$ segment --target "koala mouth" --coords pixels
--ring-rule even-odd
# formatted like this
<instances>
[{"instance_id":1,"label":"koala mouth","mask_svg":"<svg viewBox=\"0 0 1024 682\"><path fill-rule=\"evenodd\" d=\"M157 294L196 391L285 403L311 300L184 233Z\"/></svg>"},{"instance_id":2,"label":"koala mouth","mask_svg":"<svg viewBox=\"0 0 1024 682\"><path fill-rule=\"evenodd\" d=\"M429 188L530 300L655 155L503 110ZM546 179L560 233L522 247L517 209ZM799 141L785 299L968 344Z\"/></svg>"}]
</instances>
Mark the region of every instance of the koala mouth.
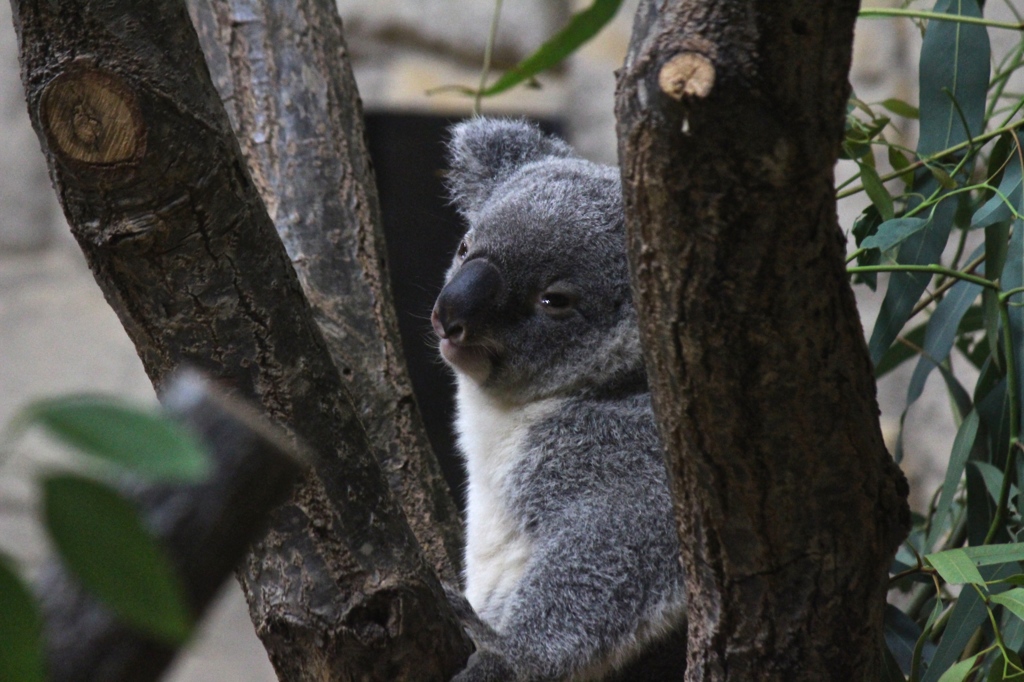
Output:
<instances>
[{"instance_id":1,"label":"koala mouth","mask_svg":"<svg viewBox=\"0 0 1024 682\"><path fill-rule=\"evenodd\" d=\"M441 337L439 345L440 355L455 370L480 383L486 380L490 375L498 356L495 350L490 347L486 342L472 343L459 343L449 338Z\"/></svg>"},{"instance_id":2,"label":"koala mouth","mask_svg":"<svg viewBox=\"0 0 1024 682\"><path fill-rule=\"evenodd\" d=\"M500 356L500 349L496 343L484 336L475 334L468 334L465 325L454 325L446 331L439 318L436 306L431 316L432 325L439 340L439 351L445 362L458 372L480 383L488 378Z\"/></svg>"}]
</instances>

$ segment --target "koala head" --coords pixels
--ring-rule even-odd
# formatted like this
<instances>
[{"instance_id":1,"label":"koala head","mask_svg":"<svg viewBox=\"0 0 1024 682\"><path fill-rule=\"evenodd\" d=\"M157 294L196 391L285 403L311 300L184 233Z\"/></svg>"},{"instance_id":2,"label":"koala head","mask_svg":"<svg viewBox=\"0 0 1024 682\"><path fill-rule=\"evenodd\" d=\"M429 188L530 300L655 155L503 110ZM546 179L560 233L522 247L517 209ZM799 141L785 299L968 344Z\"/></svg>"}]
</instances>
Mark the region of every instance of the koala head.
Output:
<instances>
[{"instance_id":1,"label":"koala head","mask_svg":"<svg viewBox=\"0 0 1024 682\"><path fill-rule=\"evenodd\" d=\"M453 201L469 227L457 251L431 316L443 359L463 378L473 381L490 394L507 401L522 402L563 395L642 376L643 367L637 323L630 290L618 169L578 159L565 143L522 121L476 119L454 126L449 150L451 169L449 179Z\"/></svg>"}]
</instances>

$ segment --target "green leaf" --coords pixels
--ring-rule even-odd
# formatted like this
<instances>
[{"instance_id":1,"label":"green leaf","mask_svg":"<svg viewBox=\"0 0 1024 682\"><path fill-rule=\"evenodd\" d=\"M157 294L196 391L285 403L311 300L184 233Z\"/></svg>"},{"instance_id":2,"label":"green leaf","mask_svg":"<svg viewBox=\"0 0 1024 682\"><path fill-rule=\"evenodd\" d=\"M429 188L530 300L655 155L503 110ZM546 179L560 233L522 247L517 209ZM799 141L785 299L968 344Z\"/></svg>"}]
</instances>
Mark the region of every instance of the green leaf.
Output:
<instances>
[{"instance_id":1,"label":"green leaf","mask_svg":"<svg viewBox=\"0 0 1024 682\"><path fill-rule=\"evenodd\" d=\"M995 363L1001 367L1002 359L999 349L999 332L1001 321L997 292L987 288L982 291L982 307L984 312L985 328L985 335L988 351L988 355ZM966 353L973 363L975 358L970 358L970 354Z\"/></svg>"},{"instance_id":2,"label":"green leaf","mask_svg":"<svg viewBox=\"0 0 1024 682\"><path fill-rule=\"evenodd\" d=\"M992 273L997 278L1002 274L1006 261L1008 251L1009 229L1009 222L1001 222L991 225L985 226L985 251L986 255L985 272ZM995 363L1001 367L1003 362L1003 358L999 351L999 330L1001 323L997 292L987 289L982 294L986 336L990 355Z\"/></svg>"},{"instance_id":3,"label":"green leaf","mask_svg":"<svg viewBox=\"0 0 1024 682\"><path fill-rule=\"evenodd\" d=\"M922 45L920 61L920 137L917 151L920 156L929 156L980 134L984 127L984 114L989 80L990 50L988 32L984 26L945 21L930 21ZM933 11L947 14L974 17L982 17L976 0L938 0ZM965 131L957 105L971 130Z\"/></svg>"},{"instance_id":4,"label":"green leaf","mask_svg":"<svg viewBox=\"0 0 1024 682\"><path fill-rule=\"evenodd\" d=\"M920 114L917 108L902 100L895 98L889 98L880 103L882 106L893 113L908 119L918 119Z\"/></svg>"},{"instance_id":5,"label":"green leaf","mask_svg":"<svg viewBox=\"0 0 1024 682\"><path fill-rule=\"evenodd\" d=\"M905 682L906 676L901 670L891 651L886 647L882 647L882 669L881 682Z\"/></svg>"},{"instance_id":6,"label":"green leaf","mask_svg":"<svg viewBox=\"0 0 1024 682\"><path fill-rule=\"evenodd\" d=\"M931 274L912 272L895 272L890 275L888 289L881 305L869 343L869 349L872 361L877 365L884 353L899 334L931 278ZM912 235L901 245L896 261L901 264L933 264L939 262L952 228L952 219L957 206L952 202L943 202L934 207L930 221L923 229Z\"/></svg>"},{"instance_id":7,"label":"green leaf","mask_svg":"<svg viewBox=\"0 0 1024 682\"><path fill-rule=\"evenodd\" d=\"M980 653L975 655L961 661L952 666L940 677L938 682L963 682L974 668L979 661Z\"/></svg>"},{"instance_id":8,"label":"green leaf","mask_svg":"<svg viewBox=\"0 0 1024 682\"><path fill-rule=\"evenodd\" d=\"M934 517L937 520L944 519L949 512L969 455L976 439L979 425L979 417L976 410L972 410L962 422L954 440L939 500ZM942 524L934 524L936 527L930 535L927 543L927 547L933 547L938 539L938 531Z\"/></svg>"},{"instance_id":9,"label":"green leaf","mask_svg":"<svg viewBox=\"0 0 1024 682\"><path fill-rule=\"evenodd\" d=\"M131 504L105 484L74 474L49 475L43 482L44 519L46 527L65 565L85 588L110 607L124 620L167 642L180 645L192 630L192 619L185 605L181 584L165 555L144 527Z\"/></svg>"},{"instance_id":10,"label":"green leaf","mask_svg":"<svg viewBox=\"0 0 1024 682\"><path fill-rule=\"evenodd\" d=\"M210 467L207 455L195 438L182 427L155 413L141 410L107 398L87 396L71 396L39 401L28 406L19 420L27 424L37 424L58 439L89 454L127 468L137 474L158 480L196 481L206 477Z\"/></svg>"},{"instance_id":11,"label":"green leaf","mask_svg":"<svg viewBox=\"0 0 1024 682\"><path fill-rule=\"evenodd\" d=\"M986 488L992 501L997 503L999 498L1004 476L1003 471L992 465L986 462L977 461L973 461L970 465L977 468L978 472L982 475ZM1010 489L1010 500L1019 493L1017 486L1011 484ZM975 565L981 565L977 560ZM1006 546L1004 545L993 545L996 546Z\"/></svg>"},{"instance_id":12,"label":"green leaf","mask_svg":"<svg viewBox=\"0 0 1024 682\"><path fill-rule=\"evenodd\" d=\"M999 185L999 194L995 194L976 211L972 219L972 228L986 227L1009 220L1015 217L1014 210L1020 211L1022 192L1022 167L1018 158L1015 154L1008 162Z\"/></svg>"},{"instance_id":13,"label":"green leaf","mask_svg":"<svg viewBox=\"0 0 1024 682\"><path fill-rule=\"evenodd\" d=\"M46 679L41 640L42 622L38 607L30 592L18 576L8 559L0 554L0 680L7 682L42 682Z\"/></svg>"},{"instance_id":14,"label":"green leaf","mask_svg":"<svg viewBox=\"0 0 1024 682\"><path fill-rule=\"evenodd\" d=\"M905 343L897 341L888 349L875 368L875 378L878 379L890 372L900 365L918 354L918 350ZM925 334L927 329L927 324L921 324L905 334L903 338L918 349L923 346Z\"/></svg>"},{"instance_id":15,"label":"green leaf","mask_svg":"<svg viewBox=\"0 0 1024 682\"><path fill-rule=\"evenodd\" d=\"M869 205L855 221L852 230L858 248L865 239L876 233L882 221L881 217L874 205ZM861 251L857 258L857 265L862 266L879 264L881 253L877 250L869 249ZM877 273L857 273L854 277L854 282L864 283L874 291L877 285Z\"/></svg>"},{"instance_id":16,"label":"green leaf","mask_svg":"<svg viewBox=\"0 0 1024 682\"><path fill-rule=\"evenodd\" d=\"M914 651L923 633L922 628L912 619L893 605L886 604L885 609L883 633L887 649L900 670L905 674L909 674L911 668ZM934 644L926 640L923 644L924 651L922 653L925 660L929 659L935 648Z\"/></svg>"},{"instance_id":17,"label":"green leaf","mask_svg":"<svg viewBox=\"0 0 1024 682\"><path fill-rule=\"evenodd\" d=\"M922 682L936 682L942 673L956 662L978 628L987 618L987 611L985 603L974 589L967 588L962 590L958 599L949 614L948 620L930 664L922 678ZM982 571L988 581L993 581L1007 578L1020 572L1018 564L1005 564L997 567L985 567ZM991 591L1002 590L996 585Z\"/></svg>"},{"instance_id":18,"label":"green leaf","mask_svg":"<svg viewBox=\"0 0 1024 682\"><path fill-rule=\"evenodd\" d=\"M922 353L908 387L907 398L908 405L917 400L923 392L925 382L933 369L946 361L954 344L961 321L981 292L982 286L962 280L953 285L936 307L928 323ZM982 251L980 246L977 251L971 254L971 261Z\"/></svg>"},{"instance_id":19,"label":"green leaf","mask_svg":"<svg viewBox=\"0 0 1024 682\"><path fill-rule=\"evenodd\" d=\"M922 47L920 63L920 134L917 152L919 157L929 156L968 139L961 117L951 97L955 99L974 136L982 130L988 81L989 49L987 32L984 27L941 21L929 22ZM899 333L931 278L927 274L899 272L892 274L869 343L870 358L876 364ZM956 213L956 202L945 201L933 206L931 224L910 238L901 246L897 259L900 264L937 264L946 246ZM945 171L932 166L915 174L914 195L929 198L937 188L956 186L956 181ZM981 16L975 0L939 0L935 7L936 12ZM914 209L921 203L917 200L908 202L908 209Z\"/></svg>"},{"instance_id":20,"label":"green leaf","mask_svg":"<svg viewBox=\"0 0 1024 682\"><path fill-rule=\"evenodd\" d=\"M877 248L884 252L889 250L900 244L913 235L924 229L930 222L926 219L915 217L906 217L887 220L880 225L875 234L864 239L860 248Z\"/></svg>"},{"instance_id":21,"label":"green leaf","mask_svg":"<svg viewBox=\"0 0 1024 682\"><path fill-rule=\"evenodd\" d=\"M953 179L945 169L940 166L927 166L927 169L932 175L941 187L949 190L956 189L958 186L957 182Z\"/></svg>"},{"instance_id":22,"label":"green leaf","mask_svg":"<svg viewBox=\"0 0 1024 682\"><path fill-rule=\"evenodd\" d=\"M948 584L963 584L967 583L981 585L985 582L975 565L962 549L953 549L942 552L926 555L925 559L939 574Z\"/></svg>"},{"instance_id":23,"label":"green leaf","mask_svg":"<svg viewBox=\"0 0 1024 682\"><path fill-rule=\"evenodd\" d=\"M900 178L908 187L912 185L914 180L914 176L913 172L910 168L911 163L905 154L897 148L890 146L888 149L888 157L890 164L894 170L900 173Z\"/></svg>"},{"instance_id":24,"label":"green leaf","mask_svg":"<svg viewBox=\"0 0 1024 682\"><path fill-rule=\"evenodd\" d=\"M1013 224L1012 234L1009 240L1005 264L999 280L1003 291L1024 286L1024 220L1016 219ZM1024 308L1017 305L1010 305L1007 311L1012 352L1018 372L1024 371ZM1018 402L1024 395L1024 389L1018 381ZM1021 301L1021 297L1014 297L1013 302ZM990 273L990 277L996 273Z\"/></svg>"},{"instance_id":25,"label":"green leaf","mask_svg":"<svg viewBox=\"0 0 1024 682\"><path fill-rule=\"evenodd\" d=\"M1019 618L1024 620L1024 588L1016 587L997 595L990 597L990 602L1002 605Z\"/></svg>"},{"instance_id":26,"label":"green leaf","mask_svg":"<svg viewBox=\"0 0 1024 682\"><path fill-rule=\"evenodd\" d=\"M867 194L885 221L891 221L895 214L892 198L884 186L877 171L873 166L862 162L858 162L861 175L861 181Z\"/></svg>"},{"instance_id":27,"label":"green leaf","mask_svg":"<svg viewBox=\"0 0 1024 682\"><path fill-rule=\"evenodd\" d=\"M616 14L623 0L595 0L591 6L573 15L567 25L532 54L504 74L493 84L483 89L482 96L490 96L500 93L556 65L597 34Z\"/></svg>"},{"instance_id":28,"label":"green leaf","mask_svg":"<svg viewBox=\"0 0 1024 682\"><path fill-rule=\"evenodd\" d=\"M978 566L1002 564L1012 562L1024 561L1024 543L1013 543L1009 544L989 545L961 548L974 564Z\"/></svg>"}]
</instances>

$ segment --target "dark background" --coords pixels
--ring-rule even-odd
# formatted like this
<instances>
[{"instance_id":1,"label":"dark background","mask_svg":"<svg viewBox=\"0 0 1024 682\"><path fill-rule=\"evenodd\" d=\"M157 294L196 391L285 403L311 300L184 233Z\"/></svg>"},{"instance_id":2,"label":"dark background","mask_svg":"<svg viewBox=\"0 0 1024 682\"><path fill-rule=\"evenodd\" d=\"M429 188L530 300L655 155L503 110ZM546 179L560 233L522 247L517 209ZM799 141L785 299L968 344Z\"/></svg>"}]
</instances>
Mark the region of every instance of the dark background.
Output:
<instances>
[{"instance_id":1,"label":"dark background","mask_svg":"<svg viewBox=\"0 0 1024 682\"><path fill-rule=\"evenodd\" d=\"M443 284L444 275L465 229L463 222L449 201L444 183L447 128L462 119L409 113L368 113L365 118L370 156L375 169L387 244L389 268L402 341L414 390L431 441L446 479L460 508L464 509L465 475L456 448L451 426L454 413L454 383L449 370L440 359L430 321L430 312ZM556 119L536 121L545 132L563 135L564 125Z\"/></svg>"}]
</instances>

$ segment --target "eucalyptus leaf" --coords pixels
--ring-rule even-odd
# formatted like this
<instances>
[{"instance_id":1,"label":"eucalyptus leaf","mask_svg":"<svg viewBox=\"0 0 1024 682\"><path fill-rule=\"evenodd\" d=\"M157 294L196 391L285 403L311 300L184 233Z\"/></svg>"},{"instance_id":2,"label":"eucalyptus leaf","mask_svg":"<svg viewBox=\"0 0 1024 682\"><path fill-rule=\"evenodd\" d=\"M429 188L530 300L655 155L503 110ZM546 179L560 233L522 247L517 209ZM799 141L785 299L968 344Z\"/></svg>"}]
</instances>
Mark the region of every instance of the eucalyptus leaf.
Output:
<instances>
[{"instance_id":1,"label":"eucalyptus leaf","mask_svg":"<svg viewBox=\"0 0 1024 682\"><path fill-rule=\"evenodd\" d=\"M976 410L971 410L960 426L955 437L935 514L933 519L940 520L945 519L950 512L953 500L969 456L977 436L980 420ZM928 539L927 546L934 547L938 540L938 532L941 524L935 523Z\"/></svg>"},{"instance_id":2,"label":"eucalyptus leaf","mask_svg":"<svg viewBox=\"0 0 1024 682\"><path fill-rule=\"evenodd\" d=\"M968 139L982 131L988 82L989 45L986 27L945 21L931 21L923 40L920 61L920 133L917 153L919 157L929 156ZM899 333L931 278L914 273L896 272L890 277L889 286L869 341L870 358L876 364ZM937 264L945 248L956 213L956 202L942 201L933 207L931 223L923 230L907 239L899 251L897 262L901 264ZM938 189L956 187L956 181L940 168L933 165L915 174L914 193L916 197L929 197ZM980 12L975 0L937 0L934 12L979 17ZM964 130L954 99L972 130ZM908 203L908 209L914 209L921 199Z\"/></svg>"},{"instance_id":3,"label":"eucalyptus leaf","mask_svg":"<svg viewBox=\"0 0 1024 682\"><path fill-rule=\"evenodd\" d=\"M919 95L920 119L919 156L929 156L980 134L983 130L989 78L990 50L988 31L984 26L948 21L930 21L924 37L920 59L920 86ZM933 12L977 18L982 16L976 0L937 0ZM960 112L970 129L965 131Z\"/></svg>"},{"instance_id":4,"label":"eucalyptus leaf","mask_svg":"<svg viewBox=\"0 0 1024 682\"><path fill-rule=\"evenodd\" d=\"M862 244L863 240L876 233L877 229L883 220L874 205L869 205L855 221L852 230L858 248ZM880 264L880 251L873 249L861 250L857 257L857 263L860 266ZM878 274L873 272L855 273L853 282L863 283L870 287L873 292L877 286Z\"/></svg>"},{"instance_id":5,"label":"eucalyptus leaf","mask_svg":"<svg viewBox=\"0 0 1024 682\"><path fill-rule=\"evenodd\" d=\"M949 614L947 623L928 668L922 678L922 682L937 682L942 674L955 664L976 631L987 619L987 611L984 603L974 588L964 588ZM1012 563L993 567L984 567L980 570L986 580L991 581L1005 579L1020 572L1019 564ZM1000 593L1009 588L999 585L994 585L989 588L994 593Z\"/></svg>"},{"instance_id":6,"label":"eucalyptus leaf","mask_svg":"<svg viewBox=\"0 0 1024 682\"><path fill-rule=\"evenodd\" d=\"M921 324L902 336L906 343L898 341L891 346L875 367L875 376L876 380L887 374L908 360L918 355L918 350L923 346L924 338L927 328L927 324Z\"/></svg>"},{"instance_id":7,"label":"eucalyptus leaf","mask_svg":"<svg viewBox=\"0 0 1024 682\"><path fill-rule=\"evenodd\" d=\"M43 482L44 519L46 528L64 564L86 589L106 604L124 620L169 643L181 644L192 630L192 619L185 604L182 586L164 553L144 527L131 504L111 488L99 482L74 474L57 474L46 477Z\"/></svg>"},{"instance_id":8,"label":"eucalyptus leaf","mask_svg":"<svg viewBox=\"0 0 1024 682\"><path fill-rule=\"evenodd\" d=\"M906 155L894 146L888 146L888 157L890 164L894 170L900 173L900 179L908 186L913 185L914 177L913 171L909 168L911 164Z\"/></svg>"},{"instance_id":9,"label":"eucalyptus leaf","mask_svg":"<svg viewBox=\"0 0 1024 682\"><path fill-rule=\"evenodd\" d=\"M946 386L950 398L955 411L955 418L959 421L965 418L968 413L973 409L973 404L970 396L966 390L950 370L945 365L938 365L937 368Z\"/></svg>"},{"instance_id":10,"label":"eucalyptus leaf","mask_svg":"<svg viewBox=\"0 0 1024 682\"><path fill-rule=\"evenodd\" d=\"M892 198L882 182L877 171L873 166L862 162L858 162L862 184L867 194L885 221L891 221L894 217L894 208ZM879 228L880 232L885 228L886 222ZM888 249L881 247L873 247L882 249L883 251ZM920 229L925 226L921 224Z\"/></svg>"},{"instance_id":11,"label":"eucalyptus leaf","mask_svg":"<svg viewBox=\"0 0 1024 682\"><path fill-rule=\"evenodd\" d=\"M999 498L1004 477L1003 471L992 465L986 462L975 461L970 463L970 466L976 467L984 481L990 497L993 502L998 503ZM1019 493L1017 486L1011 484L1010 489L1010 495L1011 499ZM989 545L991 546L1002 547L1007 545ZM977 560L976 564L981 565Z\"/></svg>"},{"instance_id":12,"label":"eucalyptus leaf","mask_svg":"<svg viewBox=\"0 0 1024 682\"><path fill-rule=\"evenodd\" d=\"M912 619L896 607L886 603L884 619L884 636L887 647L901 671L905 674L909 674L914 650L918 640L922 635L922 628ZM924 657L927 661L934 654L935 645L926 639Z\"/></svg>"},{"instance_id":13,"label":"eucalyptus leaf","mask_svg":"<svg viewBox=\"0 0 1024 682\"><path fill-rule=\"evenodd\" d=\"M899 334L931 278L931 274L916 272L893 272L869 341L869 351L873 363L877 366L885 352ZM898 264L930 265L939 262L949 236L956 207L952 202L943 202L934 207L930 221L924 228L907 238L900 247L897 257Z\"/></svg>"},{"instance_id":14,"label":"eucalyptus leaf","mask_svg":"<svg viewBox=\"0 0 1024 682\"><path fill-rule=\"evenodd\" d=\"M895 98L889 98L880 103L882 106L893 113L908 119L918 119L920 115L918 108L913 106L902 100Z\"/></svg>"},{"instance_id":15,"label":"eucalyptus leaf","mask_svg":"<svg viewBox=\"0 0 1024 682\"><path fill-rule=\"evenodd\" d=\"M989 494L985 479L980 470L969 462L965 472L967 500L967 525L968 543L973 546L984 545L995 515L995 505ZM996 541L1004 541L1005 529L1001 529L997 536Z\"/></svg>"},{"instance_id":16,"label":"eucalyptus leaf","mask_svg":"<svg viewBox=\"0 0 1024 682\"><path fill-rule=\"evenodd\" d=\"M1024 588L1016 587L1001 594L992 596L989 600L993 603L1002 605L1019 618L1024 620Z\"/></svg>"},{"instance_id":17,"label":"eucalyptus leaf","mask_svg":"<svg viewBox=\"0 0 1024 682\"><path fill-rule=\"evenodd\" d=\"M901 670L899 664L892 653L887 647L882 647L882 663L881 682L905 682L906 678L906 674Z\"/></svg>"},{"instance_id":18,"label":"eucalyptus leaf","mask_svg":"<svg viewBox=\"0 0 1024 682\"><path fill-rule=\"evenodd\" d=\"M58 439L89 454L126 468L140 475L159 480L197 481L206 476L210 467L207 455L195 438L182 427L153 412L141 410L118 401L100 397L79 395L38 401L28 406L19 421L29 425L36 424Z\"/></svg>"},{"instance_id":19,"label":"eucalyptus leaf","mask_svg":"<svg viewBox=\"0 0 1024 682\"><path fill-rule=\"evenodd\" d=\"M1005 644L1008 650L1014 652L1018 652L1024 644L1024 621L1009 613L1005 613L1000 626L1002 636ZM1018 655L1014 661L1015 666L1020 664L1020 659Z\"/></svg>"},{"instance_id":20,"label":"eucalyptus leaf","mask_svg":"<svg viewBox=\"0 0 1024 682\"><path fill-rule=\"evenodd\" d=\"M1024 561L1024 543L1009 543L1011 544L987 545L962 548L965 554L978 566L1003 564L1003 563Z\"/></svg>"},{"instance_id":21,"label":"eucalyptus leaf","mask_svg":"<svg viewBox=\"0 0 1024 682\"><path fill-rule=\"evenodd\" d=\"M953 665L939 678L938 682L963 682L975 667L979 661L981 654L976 654Z\"/></svg>"},{"instance_id":22,"label":"eucalyptus leaf","mask_svg":"<svg viewBox=\"0 0 1024 682\"><path fill-rule=\"evenodd\" d=\"M976 211L972 219L972 228L987 227L998 223L1007 222L1015 218L1014 211L1021 213L1022 193L1022 168L1020 159L1014 154L1009 160L1003 172L1002 178L998 187L999 193L995 194Z\"/></svg>"},{"instance_id":23,"label":"eucalyptus leaf","mask_svg":"<svg viewBox=\"0 0 1024 682\"><path fill-rule=\"evenodd\" d=\"M930 223L927 219L916 217L907 217L903 218L887 219L879 225L876 232L862 241L861 248L876 248L882 251L887 251L904 242L910 237L924 229ZM890 198L889 210L892 209ZM883 209L879 208L880 214Z\"/></svg>"},{"instance_id":24,"label":"eucalyptus leaf","mask_svg":"<svg viewBox=\"0 0 1024 682\"><path fill-rule=\"evenodd\" d=\"M939 574L948 584L970 584L983 585L984 581L977 567L961 548L925 555L925 559Z\"/></svg>"},{"instance_id":25,"label":"eucalyptus leaf","mask_svg":"<svg viewBox=\"0 0 1024 682\"><path fill-rule=\"evenodd\" d=\"M38 607L29 590L13 568L13 563L7 558L0 554L0 680L7 682L43 682L46 678L43 659L42 634L42 621Z\"/></svg>"},{"instance_id":26,"label":"eucalyptus leaf","mask_svg":"<svg viewBox=\"0 0 1024 682\"><path fill-rule=\"evenodd\" d=\"M483 89L481 96L490 96L498 94L515 86L556 65L593 37L614 18L623 0L595 0L589 7L573 15L567 25L532 54L501 76L497 81Z\"/></svg>"},{"instance_id":27,"label":"eucalyptus leaf","mask_svg":"<svg viewBox=\"0 0 1024 682\"><path fill-rule=\"evenodd\" d=\"M1004 291L1024 286L1024 220L1014 220L1012 234L1007 248L1006 261L1000 279L1001 286ZM1011 353L1018 372L1024 371L1024 308L1016 305L1010 305L1007 310L1007 316L1009 323ZM1024 297L1018 296L1012 300L1019 303ZM1017 395L1018 405L1020 400L1023 395Z\"/></svg>"},{"instance_id":28,"label":"eucalyptus leaf","mask_svg":"<svg viewBox=\"0 0 1024 682\"><path fill-rule=\"evenodd\" d=\"M953 285L936 307L927 326L922 353L908 387L907 400L908 405L916 401L923 392L925 382L933 369L947 360L954 344L961 321L981 293L982 286L961 279ZM972 261L983 247L979 248L971 257Z\"/></svg>"},{"instance_id":29,"label":"eucalyptus leaf","mask_svg":"<svg viewBox=\"0 0 1024 682\"><path fill-rule=\"evenodd\" d=\"M985 337L989 357L998 365L1002 365L1003 360L999 351L999 332L1001 325L1000 311L997 292L987 288L982 291L982 307L984 311L985 327Z\"/></svg>"}]
</instances>

